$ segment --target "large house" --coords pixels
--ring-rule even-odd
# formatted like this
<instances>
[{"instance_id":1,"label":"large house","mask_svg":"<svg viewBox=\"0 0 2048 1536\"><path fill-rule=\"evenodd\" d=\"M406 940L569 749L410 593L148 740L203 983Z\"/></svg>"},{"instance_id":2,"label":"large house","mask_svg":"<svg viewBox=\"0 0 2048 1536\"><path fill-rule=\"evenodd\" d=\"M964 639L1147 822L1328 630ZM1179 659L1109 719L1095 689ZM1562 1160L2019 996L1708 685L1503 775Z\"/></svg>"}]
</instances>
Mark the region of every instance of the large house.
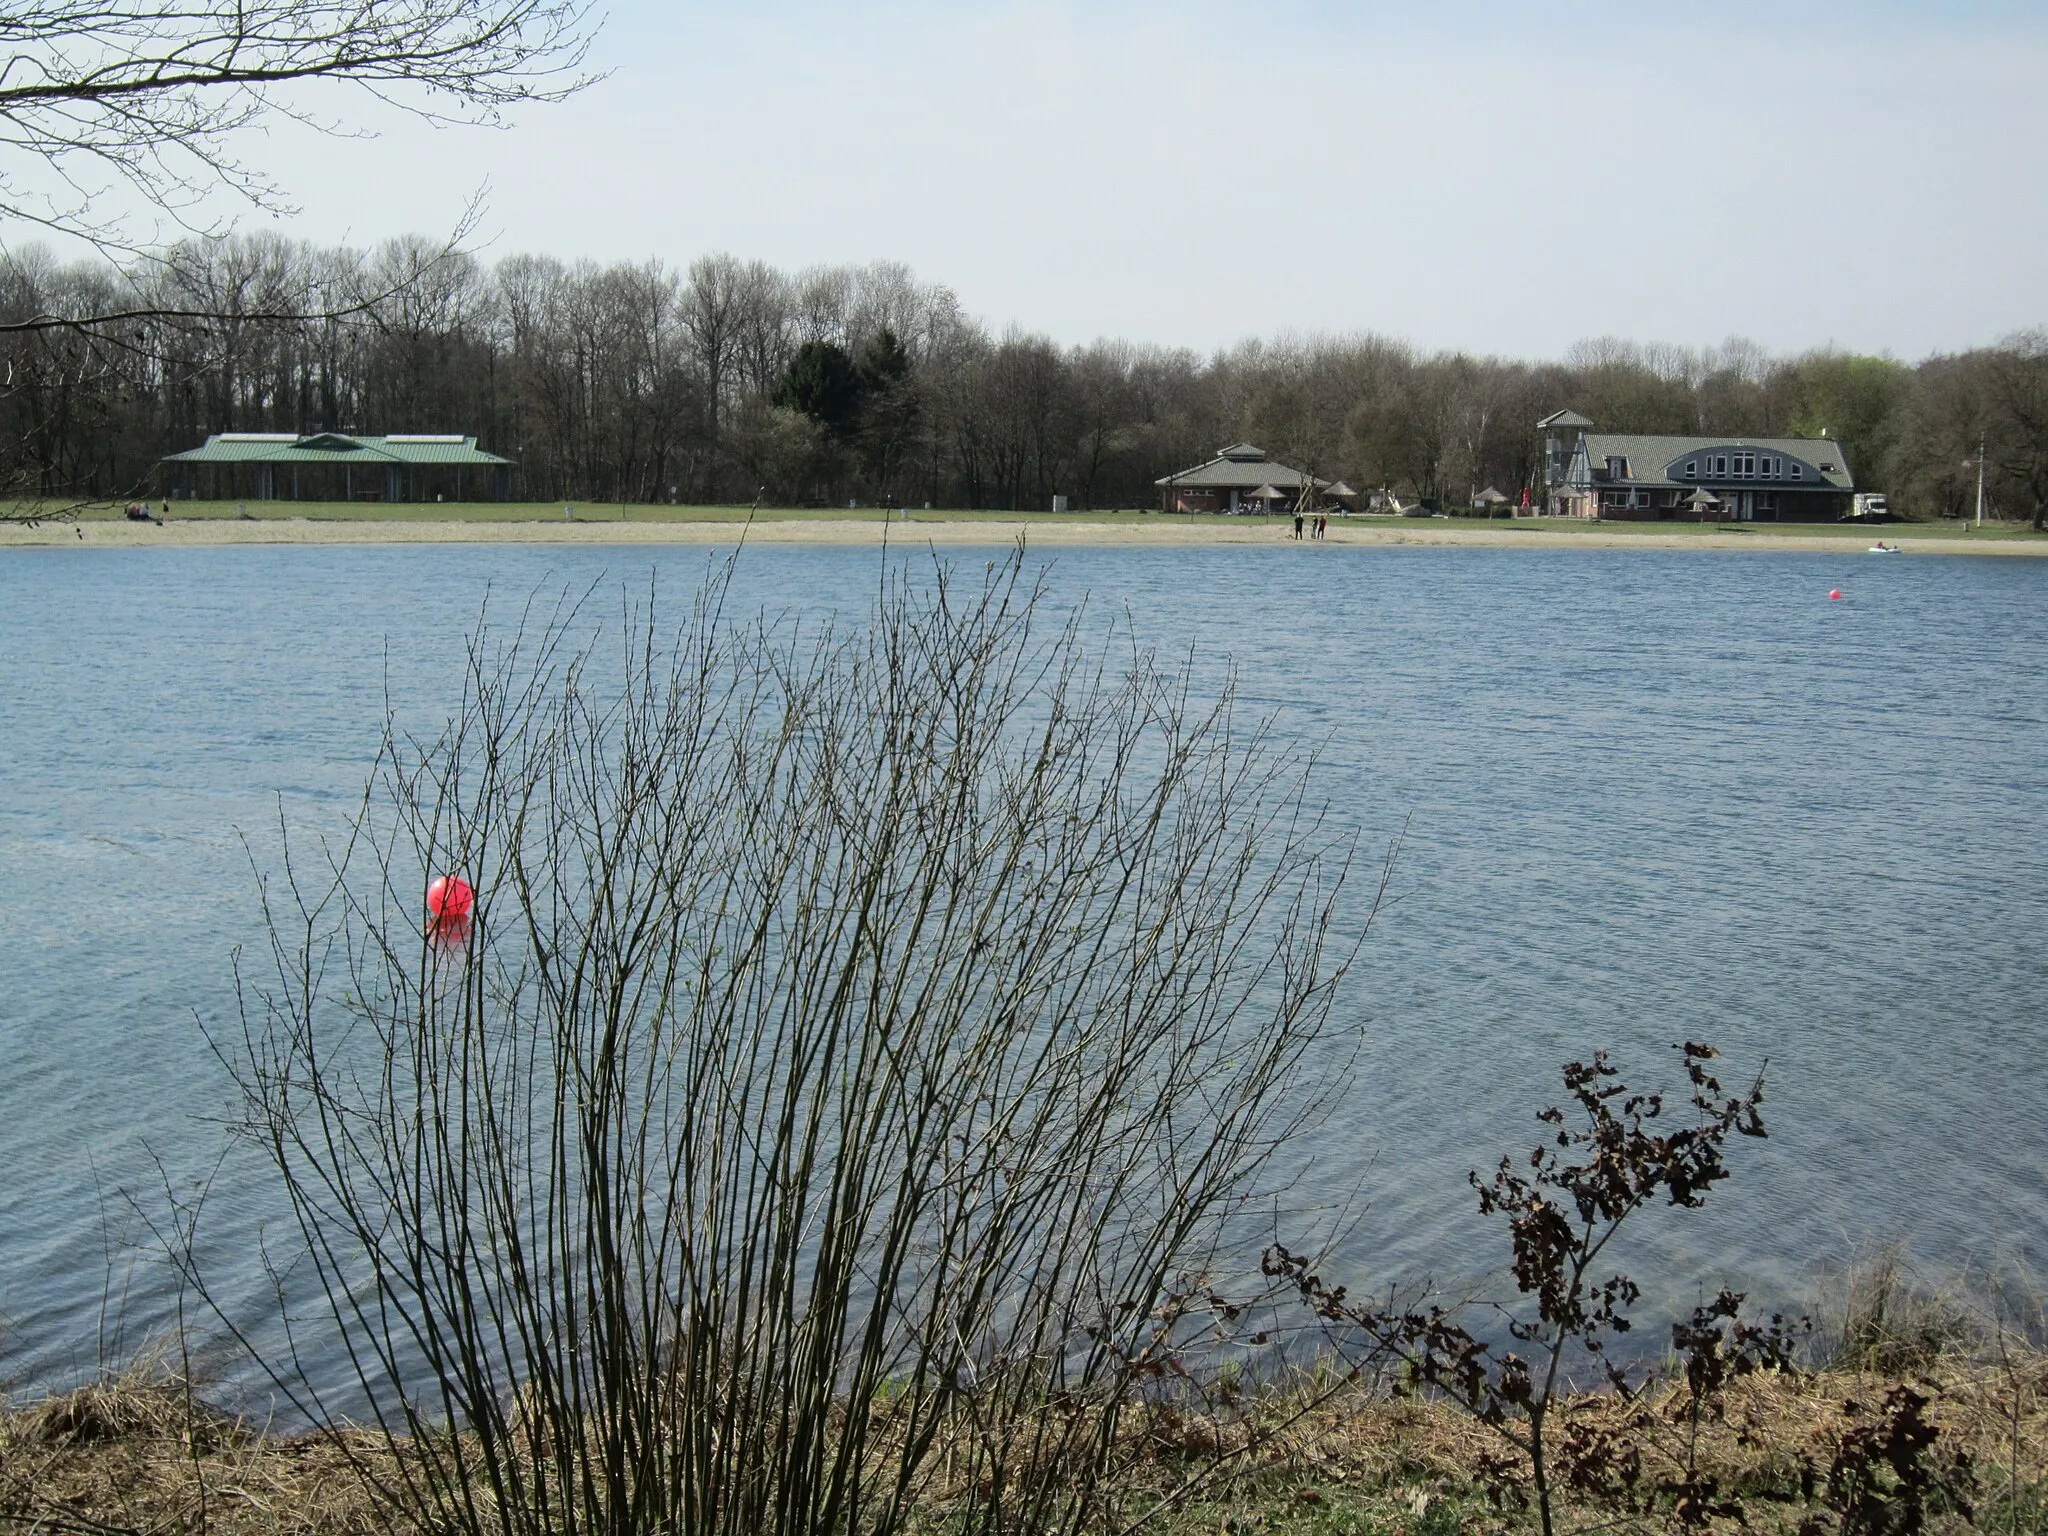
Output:
<instances>
[{"instance_id":1,"label":"large house","mask_svg":"<svg viewBox=\"0 0 2048 1536\"><path fill-rule=\"evenodd\" d=\"M427 502L442 498L455 501L507 498L511 460L478 449L476 437L456 434L368 435L230 432L210 435L202 446L163 459L167 495L220 499Z\"/></svg>"},{"instance_id":2,"label":"large house","mask_svg":"<svg viewBox=\"0 0 2048 1536\"><path fill-rule=\"evenodd\" d=\"M1220 449L1214 458L1194 467L1158 479L1155 483L1162 491L1161 511L1187 513L1292 512L1305 496L1312 502L1314 492L1328 489L1331 483L1269 459L1263 450L1242 442Z\"/></svg>"},{"instance_id":3,"label":"large house","mask_svg":"<svg viewBox=\"0 0 2048 1536\"><path fill-rule=\"evenodd\" d=\"M1766 521L1833 521L1849 512L1855 485L1840 443L1828 438L1722 438L1599 433L1587 419L1567 411L1547 417L1536 425L1546 433L1546 511L1553 516L1647 520Z\"/></svg>"}]
</instances>

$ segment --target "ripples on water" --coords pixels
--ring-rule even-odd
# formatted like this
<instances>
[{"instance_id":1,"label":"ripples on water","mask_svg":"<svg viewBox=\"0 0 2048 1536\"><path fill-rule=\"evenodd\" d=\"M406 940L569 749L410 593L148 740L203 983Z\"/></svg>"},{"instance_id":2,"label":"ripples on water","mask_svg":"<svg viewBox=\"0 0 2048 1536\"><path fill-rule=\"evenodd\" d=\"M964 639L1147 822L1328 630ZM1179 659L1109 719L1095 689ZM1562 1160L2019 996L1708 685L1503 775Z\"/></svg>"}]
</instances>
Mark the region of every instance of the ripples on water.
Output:
<instances>
[{"instance_id":1,"label":"ripples on water","mask_svg":"<svg viewBox=\"0 0 2048 1536\"><path fill-rule=\"evenodd\" d=\"M1392 890L1347 1001L1369 1027L1355 1090L1320 1139L1298 1194L1305 1207L1359 1193L1370 1204L1340 1264L1354 1278L1465 1274L1499 1262L1463 1188L1464 1171L1527 1141L1561 1060L1604 1046L1649 1077L1682 1037L1714 1040L1739 1068L1770 1058L1772 1141L1741 1147L1736 1176L1701 1218L1656 1224L1641 1258L1690 1287L1726 1281L1797 1301L1820 1263L1873 1238L1903 1237L1936 1264L2008 1256L2040 1266L2048 1224L2048 1068L2042 1054L2043 908L2048 902L2048 676L2030 661L2048 624L2048 561L1686 552L1410 550L1301 546L1268 550L1066 551L1051 562L1055 598L1130 612L1139 634L1172 652L1193 645L1210 676L1234 659L1247 694L1325 750L1321 789L1376 849L1405 833ZM160 1210L158 1171L183 1184L212 1167L225 1097L197 1021L232 1020L231 950L260 943L251 864L274 859L277 820L312 826L349 808L375 748L386 689L406 719L434 723L457 699L459 644L483 597L616 577L643 591L651 564L679 609L709 563L704 550L370 549L7 552L0 563L0 1338L0 1378L51 1380L92 1366L111 1258L139 1236L122 1194ZM747 554L736 582L739 606L863 612L882 556L871 550L772 547ZM210 1218L252 1253L262 1192L234 1178L217 1185ZM157 1321L141 1300L128 1305L130 1343ZM239 1294L260 1306L258 1273L245 1263Z\"/></svg>"}]
</instances>

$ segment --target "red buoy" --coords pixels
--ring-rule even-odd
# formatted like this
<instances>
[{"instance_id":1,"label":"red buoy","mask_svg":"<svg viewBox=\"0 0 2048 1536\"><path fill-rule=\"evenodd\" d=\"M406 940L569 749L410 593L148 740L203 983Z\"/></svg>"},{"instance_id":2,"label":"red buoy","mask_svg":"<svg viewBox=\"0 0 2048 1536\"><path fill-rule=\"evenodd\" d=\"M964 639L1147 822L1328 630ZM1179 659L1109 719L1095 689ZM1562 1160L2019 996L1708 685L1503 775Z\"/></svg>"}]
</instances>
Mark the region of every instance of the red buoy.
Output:
<instances>
[{"instance_id":1,"label":"red buoy","mask_svg":"<svg viewBox=\"0 0 2048 1536\"><path fill-rule=\"evenodd\" d=\"M1840 600L1842 595L1840 589L1832 589L1828 594L1829 600Z\"/></svg>"},{"instance_id":2,"label":"red buoy","mask_svg":"<svg viewBox=\"0 0 2048 1536\"><path fill-rule=\"evenodd\" d=\"M446 875L432 881L426 891L426 904L429 914L438 921L459 922L469 919L474 903L474 892L470 884L458 876Z\"/></svg>"}]
</instances>

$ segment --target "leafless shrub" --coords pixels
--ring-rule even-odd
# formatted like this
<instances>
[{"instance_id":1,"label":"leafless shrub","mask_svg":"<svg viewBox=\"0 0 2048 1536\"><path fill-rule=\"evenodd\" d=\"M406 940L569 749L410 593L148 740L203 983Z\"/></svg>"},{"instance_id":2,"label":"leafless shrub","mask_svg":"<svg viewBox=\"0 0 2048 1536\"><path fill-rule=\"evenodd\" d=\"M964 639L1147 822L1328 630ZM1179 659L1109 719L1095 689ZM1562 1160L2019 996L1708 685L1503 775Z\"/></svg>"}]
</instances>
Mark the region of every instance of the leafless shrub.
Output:
<instances>
[{"instance_id":1,"label":"leafless shrub","mask_svg":"<svg viewBox=\"0 0 2048 1536\"><path fill-rule=\"evenodd\" d=\"M302 841L268 900L274 979L245 988L242 1033L218 1043L246 1098L246 1131L281 1179L302 1242L278 1259L281 1294L314 1297L264 1359L278 1389L346 1449L348 1409L375 1422L383 1448L355 1460L383 1497L425 1528L483 1533L891 1531L934 1507L963 1529L1072 1529L1099 1510L1121 1414L1156 1381L1175 1315L1270 1181L1271 1153L1313 1118L1347 1057L1330 1002L1352 952L1331 930L1350 851L1302 802L1307 760L1132 647L1083 647L1074 618L1050 629L1017 553L973 582L885 583L870 624L839 633L729 620L714 581L678 641L659 641L651 603L626 614L623 648L571 644L574 611L470 642L466 698L443 735L421 743L392 731L348 839L308 858ZM428 877L456 870L479 892L473 930L438 930L416 913ZM345 1348L349 1381L321 1380L299 1361L319 1336Z\"/></svg>"}]
</instances>

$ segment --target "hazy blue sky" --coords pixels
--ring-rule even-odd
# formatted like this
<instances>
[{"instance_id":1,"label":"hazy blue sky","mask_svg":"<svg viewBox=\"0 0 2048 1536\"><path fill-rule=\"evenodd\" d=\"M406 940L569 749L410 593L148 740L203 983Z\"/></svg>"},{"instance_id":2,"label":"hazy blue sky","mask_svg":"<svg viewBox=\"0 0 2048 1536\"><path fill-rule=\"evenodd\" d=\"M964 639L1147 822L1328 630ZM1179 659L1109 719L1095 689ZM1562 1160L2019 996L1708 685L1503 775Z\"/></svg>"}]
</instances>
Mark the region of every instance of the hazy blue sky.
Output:
<instances>
[{"instance_id":1,"label":"hazy blue sky","mask_svg":"<svg viewBox=\"0 0 2048 1536\"><path fill-rule=\"evenodd\" d=\"M1427 345L1549 355L1590 334L1705 345L1739 333L1779 351L1829 343L1918 357L2048 321L2048 5L1775 3L1312 4L1078 3L679 4L616 0L596 50L612 76L566 106L528 110L509 131L431 131L388 117L374 142L320 140L286 124L251 149L300 202L299 233L367 242L399 231L445 229L463 195L489 182L491 251L680 262L719 249L788 265L893 258L953 287L971 313L1078 342L1104 334L1206 348L1284 329L1377 330Z\"/></svg>"}]
</instances>

